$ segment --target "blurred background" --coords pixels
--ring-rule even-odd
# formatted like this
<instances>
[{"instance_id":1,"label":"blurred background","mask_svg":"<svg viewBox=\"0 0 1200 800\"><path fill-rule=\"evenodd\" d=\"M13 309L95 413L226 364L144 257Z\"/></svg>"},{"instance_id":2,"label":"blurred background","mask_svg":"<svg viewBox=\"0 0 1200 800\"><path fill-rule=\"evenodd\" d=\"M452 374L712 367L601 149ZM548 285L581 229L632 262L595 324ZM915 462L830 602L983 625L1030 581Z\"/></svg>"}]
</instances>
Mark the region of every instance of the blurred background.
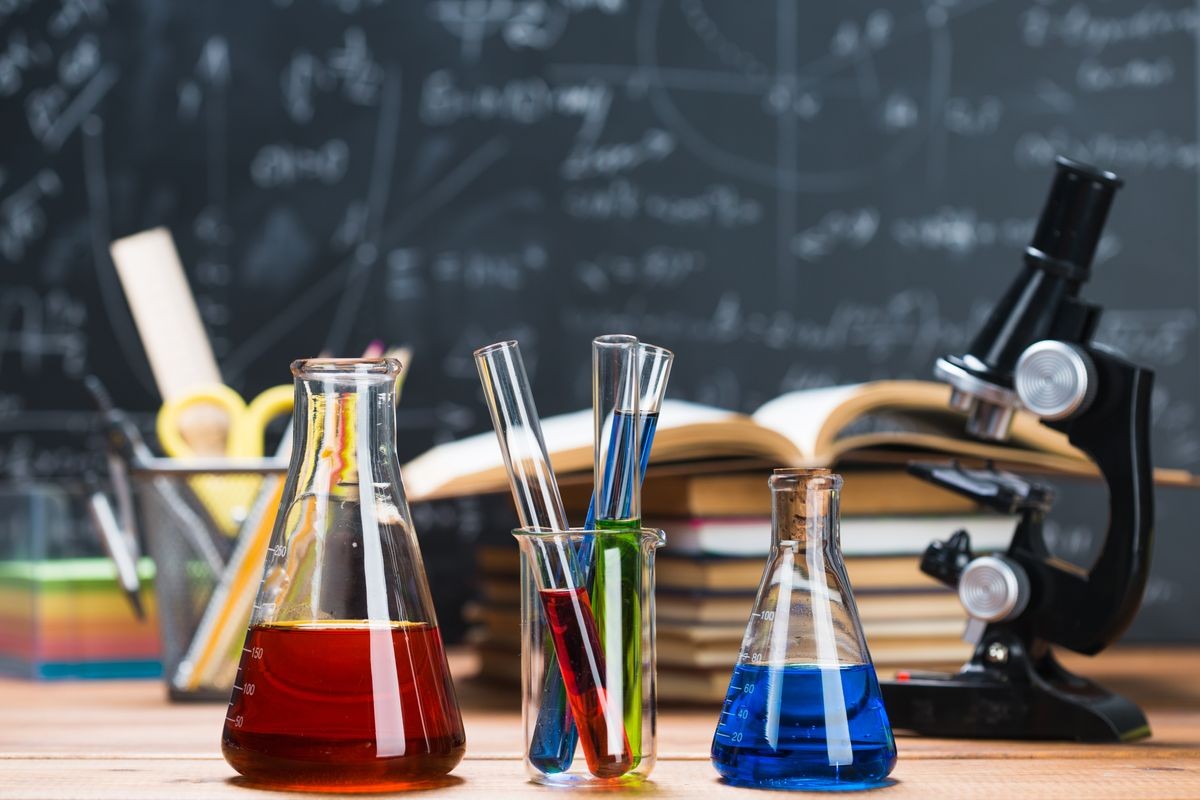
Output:
<instances>
[{"instance_id":1,"label":"blurred background","mask_svg":"<svg viewBox=\"0 0 1200 800\"><path fill-rule=\"evenodd\" d=\"M1197 7L1172 0L928 0L840 3L584 0L336 0L191 3L9 0L0 4L0 462L8 508L1 523L9 558L98 555L80 498L106 474L103 426L81 379L94 373L149 435L161 400L107 248L111 240L159 225L172 232L225 381L247 398L289 379L288 362L323 351L357 356L373 339L413 348L398 421L402 463L437 444L490 429L470 353L493 340L519 338L543 417L590 405L589 340L602 332L629 332L678 353L668 396L749 412L785 391L884 378L929 376L935 357L962 350L1017 269L1060 153L1119 173L1128 183L1117 198L1086 295L1107 308L1097 338L1156 371L1153 461L1160 466L1200 469L1198 351ZM1153 577L1130 639L1196 641L1199 494L1161 489ZM414 510L439 615L450 642L464 635L463 605L475 591L461 554L480 541L506 538L512 515L506 497L419 504ZM1086 565L1105 529L1101 486L1066 487L1048 534L1058 555Z\"/></svg>"}]
</instances>

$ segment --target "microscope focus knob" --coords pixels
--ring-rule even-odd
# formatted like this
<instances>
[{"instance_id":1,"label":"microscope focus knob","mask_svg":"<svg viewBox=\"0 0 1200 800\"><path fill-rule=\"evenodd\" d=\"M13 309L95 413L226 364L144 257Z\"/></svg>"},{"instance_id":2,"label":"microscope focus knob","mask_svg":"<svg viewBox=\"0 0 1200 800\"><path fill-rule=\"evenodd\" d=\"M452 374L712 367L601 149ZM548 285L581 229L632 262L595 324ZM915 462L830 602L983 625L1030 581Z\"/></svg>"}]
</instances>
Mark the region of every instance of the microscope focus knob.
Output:
<instances>
[{"instance_id":1,"label":"microscope focus knob","mask_svg":"<svg viewBox=\"0 0 1200 800\"><path fill-rule=\"evenodd\" d=\"M1095 397L1097 380L1092 360L1082 348L1066 342L1055 340L1043 340L1030 345L1019 358L1014 370L1014 383L1017 394L1023 406L1044 420L1060 420L1086 410Z\"/></svg>"},{"instance_id":2,"label":"microscope focus knob","mask_svg":"<svg viewBox=\"0 0 1200 800\"><path fill-rule=\"evenodd\" d=\"M986 622L1000 622L1018 617L1028 604L1030 592L1028 577L1024 569L1016 562L1003 556L982 556L971 561L960 575L958 586L958 593L961 603L972 618Z\"/></svg>"}]
</instances>

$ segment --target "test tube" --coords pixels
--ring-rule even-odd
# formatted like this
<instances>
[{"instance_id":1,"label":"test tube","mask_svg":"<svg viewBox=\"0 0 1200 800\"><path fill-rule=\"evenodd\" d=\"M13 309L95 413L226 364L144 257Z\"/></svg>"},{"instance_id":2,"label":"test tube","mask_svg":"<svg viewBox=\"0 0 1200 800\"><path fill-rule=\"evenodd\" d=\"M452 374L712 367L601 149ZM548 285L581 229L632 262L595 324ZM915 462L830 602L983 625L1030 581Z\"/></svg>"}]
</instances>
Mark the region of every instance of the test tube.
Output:
<instances>
[{"instance_id":1,"label":"test tube","mask_svg":"<svg viewBox=\"0 0 1200 800\"><path fill-rule=\"evenodd\" d=\"M594 491L595 525L601 529L641 529L640 519L639 384L638 339L627 335L605 335L593 340L593 388L594 442Z\"/></svg>"},{"instance_id":2,"label":"test tube","mask_svg":"<svg viewBox=\"0 0 1200 800\"><path fill-rule=\"evenodd\" d=\"M637 342L638 379L638 435L641 455L638 460L638 482L643 481L674 357L671 351L653 344ZM540 707L530 750L530 762L546 773L565 772L570 768L577 736L570 714L544 701ZM577 560L585 574L585 585L592 585L594 538L585 538L578 550ZM545 698L562 697L564 692L559 672L554 669L547 669L541 695ZM589 505L585 530L596 528L596 495L594 491ZM606 344L622 345L621 337L601 337ZM607 436L608 443L628 443L624 437ZM640 737L640 727L637 732L629 732L636 742ZM609 454L609 461L619 458L621 454ZM601 429L600 442L606 439Z\"/></svg>"},{"instance_id":3,"label":"test tube","mask_svg":"<svg viewBox=\"0 0 1200 800\"><path fill-rule=\"evenodd\" d=\"M639 363L637 338L630 336L601 336L593 341L593 408L595 431L595 529L625 533L593 539L592 573L589 591L609 673L607 699L613 709L621 711L633 753L640 753L642 671L641 667L640 590L637 563L641 523L640 496Z\"/></svg>"},{"instance_id":4,"label":"test tube","mask_svg":"<svg viewBox=\"0 0 1200 800\"><path fill-rule=\"evenodd\" d=\"M640 454L638 469L639 482L644 480L661 409L675 355L666 348L643 342L638 342L638 374L639 388L638 411L639 420L638 431ZM596 519L596 498L594 492L588 507L585 529L593 529ZM579 562L586 569L591 560L590 553L585 553L581 550Z\"/></svg>"},{"instance_id":5,"label":"test tube","mask_svg":"<svg viewBox=\"0 0 1200 800\"><path fill-rule=\"evenodd\" d=\"M487 403L508 475L516 509L522 527L543 529L551 531L567 531L569 526L558 487L546 449L538 416L517 341L503 341L476 350L474 356Z\"/></svg>"},{"instance_id":6,"label":"test tube","mask_svg":"<svg viewBox=\"0 0 1200 800\"><path fill-rule=\"evenodd\" d=\"M544 697L538 713L556 721L554 727L558 732L572 731L569 739L538 739L530 743L530 760L544 772L564 771L572 761L579 728L586 732L583 744L590 770L598 776L621 775L628 770L629 750L621 725L621 714L609 715L609 708L592 709L604 695L605 663L599 648L596 626L578 561L568 536L519 537L526 554L525 564L534 573L522 575L522 587L537 589L548 624L544 629L552 631L554 659L549 659L545 669L558 677L557 693ZM476 350L476 363L508 475L522 529L549 533L568 531L569 527L545 445L518 343L510 340ZM538 746L550 749L543 759L549 768L534 760ZM553 769L566 761L563 769Z\"/></svg>"}]
</instances>

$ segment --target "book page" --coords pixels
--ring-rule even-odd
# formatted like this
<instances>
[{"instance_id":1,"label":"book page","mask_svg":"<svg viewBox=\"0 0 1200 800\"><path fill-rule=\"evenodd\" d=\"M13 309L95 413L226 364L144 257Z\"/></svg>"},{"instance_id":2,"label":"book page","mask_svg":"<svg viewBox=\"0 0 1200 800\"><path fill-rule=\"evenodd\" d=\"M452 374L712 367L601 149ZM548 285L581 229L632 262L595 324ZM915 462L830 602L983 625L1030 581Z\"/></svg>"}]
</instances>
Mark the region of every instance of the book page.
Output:
<instances>
[{"instance_id":1,"label":"book page","mask_svg":"<svg viewBox=\"0 0 1200 800\"><path fill-rule=\"evenodd\" d=\"M405 486L411 501L436 495L440 489L456 481L504 468L502 454L494 431L490 430L455 441L439 445L412 460L402 467ZM542 419L542 433L553 465L555 453L592 447L592 411L584 410Z\"/></svg>"},{"instance_id":2,"label":"book page","mask_svg":"<svg viewBox=\"0 0 1200 800\"><path fill-rule=\"evenodd\" d=\"M494 431L488 431L438 446L412 460L401 468L407 493L413 501L438 495L448 485L477 478L482 480L471 482L472 487L480 491L504 485L504 463ZM592 461L594 431L592 409L584 409L542 419L542 432L551 461L557 473L588 470ZM667 399L662 404L657 431L683 428L694 424L717 422L737 417L735 412L685 401Z\"/></svg>"},{"instance_id":3,"label":"book page","mask_svg":"<svg viewBox=\"0 0 1200 800\"><path fill-rule=\"evenodd\" d=\"M752 419L761 426L775 431L788 438L797 448L805 459L810 461L817 458L817 444L824 426L833 412L859 391L862 384L848 385L792 392L769 401L752 414Z\"/></svg>"},{"instance_id":4,"label":"book page","mask_svg":"<svg viewBox=\"0 0 1200 800\"><path fill-rule=\"evenodd\" d=\"M739 416L736 412L692 402L680 400L666 399L663 403L659 415L658 430L683 427L691 424L714 422L726 420Z\"/></svg>"}]
</instances>

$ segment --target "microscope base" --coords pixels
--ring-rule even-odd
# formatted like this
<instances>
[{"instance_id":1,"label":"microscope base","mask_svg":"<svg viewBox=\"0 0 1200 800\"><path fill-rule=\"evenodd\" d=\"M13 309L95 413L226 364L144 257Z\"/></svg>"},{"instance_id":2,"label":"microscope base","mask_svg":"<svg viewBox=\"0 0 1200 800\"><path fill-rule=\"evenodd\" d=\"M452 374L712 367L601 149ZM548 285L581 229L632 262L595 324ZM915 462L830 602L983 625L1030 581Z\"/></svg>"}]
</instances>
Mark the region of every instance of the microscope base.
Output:
<instances>
[{"instance_id":1,"label":"microscope base","mask_svg":"<svg viewBox=\"0 0 1200 800\"><path fill-rule=\"evenodd\" d=\"M1144 714L1136 704L1064 669L1049 652L1035 662L1026 657L1023 649L1010 650L1010 660L1002 666L985 665L979 651L958 674L913 673L905 679L882 683L885 705L893 728L936 737L1061 740L1088 742L1124 742L1150 736L1150 729Z\"/></svg>"}]
</instances>

